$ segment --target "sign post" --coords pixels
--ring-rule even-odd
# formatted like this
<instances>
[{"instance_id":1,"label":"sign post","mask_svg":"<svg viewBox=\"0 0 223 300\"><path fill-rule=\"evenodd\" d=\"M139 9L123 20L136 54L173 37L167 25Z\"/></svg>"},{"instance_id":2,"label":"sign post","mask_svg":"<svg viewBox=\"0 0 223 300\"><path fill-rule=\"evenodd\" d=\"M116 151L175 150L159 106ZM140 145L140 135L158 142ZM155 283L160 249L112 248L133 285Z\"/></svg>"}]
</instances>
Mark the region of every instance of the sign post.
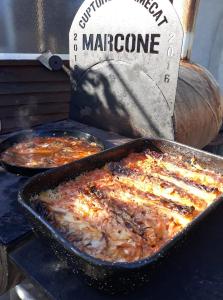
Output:
<instances>
[{"instance_id":1,"label":"sign post","mask_svg":"<svg viewBox=\"0 0 223 300\"><path fill-rule=\"evenodd\" d=\"M70 32L70 64L79 85L74 95L73 108L75 118L89 124L131 136L157 136L173 139L174 135L172 119L174 107L183 34L181 23L171 3L167 0L86 0L81 6L74 19Z\"/></svg>"}]
</instances>

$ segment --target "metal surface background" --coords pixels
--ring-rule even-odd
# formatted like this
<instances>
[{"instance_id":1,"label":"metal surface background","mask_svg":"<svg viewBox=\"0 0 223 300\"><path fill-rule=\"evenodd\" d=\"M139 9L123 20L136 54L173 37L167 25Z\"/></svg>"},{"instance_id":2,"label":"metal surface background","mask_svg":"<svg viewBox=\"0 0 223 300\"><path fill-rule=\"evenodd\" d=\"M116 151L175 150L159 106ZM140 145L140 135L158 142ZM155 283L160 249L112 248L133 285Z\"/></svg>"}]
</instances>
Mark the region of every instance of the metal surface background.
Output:
<instances>
[{"instance_id":1,"label":"metal surface background","mask_svg":"<svg viewBox=\"0 0 223 300\"><path fill-rule=\"evenodd\" d=\"M81 6L76 15L72 24L69 37L70 41L70 65L73 70L73 74L77 81L77 89L74 96L75 100L71 109L71 116L77 120L103 129L115 131L127 136L145 136L162 137L170 139L174 139L172 120L174 107L183 33L180 21L170 2L158 0L154 2L156 9L148 2L143 1L121 0L104 1L101 6L90 0L86 0ZM130 51L127 46L127 36L134 35L136 41L138 33L144 37L149 34L151 43L153 35L159 37L156 51L152 51L150 44L150 51L146 50L141 47L137 48L133 42ZM111 35L112 41L121 36L122 42L109 48L108 44L114 44L106 38ZM154 17L158 12L162 12L161 19ZM101 48L96 42L101 39ZM92 2L97 8L91 8Z\"/></svg>"},{"instance_id":2,"label":"metal surface background","mask_svg":"<svg viewBox=\"0 0 223 300\"><path fill-rule=\"evenodd\" d=\"M202 148L212 141L217 134L222 124L223 106L223 97L221 96L219 86L213 77L206 69L201 66L182 61L180 68L174 114L175 140L181 143L187 144L198 148Z\"/></svg>"},{"instance_id":3,"label":"metal surface background","mask_svg":"<svg viewBox=\"0 0 223 300\"><path fill-rule=\"evenodd\" d=\"M68 0L64 1L60 0L0 0L0 52L7 53L38 53L47 49L51 49L51 51L58 53L69 53L68 49L69 47L69 29L77 9L83 1L79 0Z\"/></svg>"},{"instance_id":4,"label":"metal surface background","mask_svg":"<svg viewBox=\"0 0 223 300\"><path fill-rule=\"evenodd\" d=\"M185 60L190 59L193 45L194 37L195 26L199 7L200 0L173 0L173 5L175 8L179 16L183 26L184 32L184 37L182 51L181 58Z\"/></svg>"},{"instance_id":5,"label":"metal surface background","mask_svg":"<svg viewBox=\"0 0 223 300\"><path fill-rule=\"evenodd\" d=\"M109 61L108 66L99 67L102 74L106 76L112 86L113 78L118 78L119 65L124 62L129 64L125 66L125 73L130 76L126 81L131 91L130 83L133 84L132 94L136 86L135 82L140 71L144 73L153 80L161 91L169 106L169 110L173 113L175 98L181 48L183 36L183 30L179 19L175 11L169 1L156 0L157 7L150 10L150 3L128 0L117 1L119 0L106 1L100 6L95 8L95 11L91 8L92 0L85 0L75 16L71 27L69 36L70 42L70 65L72 69L79 68L79 76L94 66ZM103 40L104 36L110 34L114 36L121 33L124 39L130 33L136 36L140 33L144 38L146 34L150 34L150 42L152 34L160 34L156 48L157 52L143 51L142 46L137 52L135 47L130 51L123 47L123 50L109 49L109 41L105 42L107 46L105 50L95 45L97 35ZM94 41L92 46L85 50L83 35L87 36L92 35ZM155 17L155 13L162 12L161 18L156 19ZM116 69L116 74L112 74L111 67ZM86 19L86 12L90 11L90 17ZM114 61L117 63L115 67L109 64ZM140 97L146 97L143 93L136 95ZM136 78L132 75L135 70L137 74ZM165 16L166 22L160 26ZM105 70L109 70L110 74L104 74ZM120 94L120 99L127 98ZM120 88L115 84L116 90ZM123 41L119 44L124 45Z\"/></svg>"}]
</instances>

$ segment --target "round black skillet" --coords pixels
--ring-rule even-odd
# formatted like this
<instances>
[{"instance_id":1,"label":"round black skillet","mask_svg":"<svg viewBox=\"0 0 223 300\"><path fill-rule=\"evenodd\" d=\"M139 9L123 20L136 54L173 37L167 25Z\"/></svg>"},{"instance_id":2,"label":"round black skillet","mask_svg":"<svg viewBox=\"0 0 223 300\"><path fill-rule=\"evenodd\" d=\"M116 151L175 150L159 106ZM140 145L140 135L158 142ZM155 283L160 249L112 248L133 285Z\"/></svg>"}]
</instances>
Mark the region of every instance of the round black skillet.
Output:
<instances>
[{"instance_id":1,"label":"round black skillet","mask_svg":"<svg viewBox=\"0 0 223 300\"><path fill-rule=\"evenodd\" d=\"M69 136L78 138L83 139L89 142L93 142L97 144L103 150L104 150L104 146L101 140L87 133L77 130L25 130L19 132L0 143L0 161L3 168L12 173L25 176L32 176L38 173L40 173L50 169L51 168L33 168L25 167L8 163L3 161L1 158L1 154L6 150L15 144L16 144L29 138L36 137L36 136L41 137L56 137Z\"/></svg>"}]
</instances>

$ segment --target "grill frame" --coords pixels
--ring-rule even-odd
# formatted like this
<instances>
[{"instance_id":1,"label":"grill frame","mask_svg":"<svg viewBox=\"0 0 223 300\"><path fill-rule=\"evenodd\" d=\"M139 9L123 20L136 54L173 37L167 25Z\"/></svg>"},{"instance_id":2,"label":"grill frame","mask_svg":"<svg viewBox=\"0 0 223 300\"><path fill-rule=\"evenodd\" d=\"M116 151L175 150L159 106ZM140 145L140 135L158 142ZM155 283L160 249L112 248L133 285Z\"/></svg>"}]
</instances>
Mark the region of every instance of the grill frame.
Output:
<instances>
[{"instance_id":1,"label":"grill frame","mask_svg":"<svg viewBox=\"0 0 223 300\"><path fill-rule=\"evenodd\" d=\"M38 204L34 207L30 199L34 195L44 190L53 188L65 181L75 178L84 172L93 170L102 166L106 163L112 161L118 161L133 152L139 152L147 148L173 154L179 154L187 158L196 157L197 161L203 166L223 174L223 158L178 143L160 139L147 139L143 138L102 152L87 158L74 162L70 164L38 175L29 180L20 191L18 197L19 203L29 220L32 224L35 232L56 254L60 259L65 260L72 269L79 272L90 285L110 293L115 293L132 289L149 281L154 271L158 269L169 255L177 248L182 245L185 239L190 236L190 232L194 231L205 220L217 209L223 209L223 196L220 197L201 214L196 218L172 240L170 241L154 255L145 259L132 263L116 263L106 262L88 255L82 252L66 240L58 230L57 230L47 221L44 210L39 208Z\"/></svg>"}]
</instances>

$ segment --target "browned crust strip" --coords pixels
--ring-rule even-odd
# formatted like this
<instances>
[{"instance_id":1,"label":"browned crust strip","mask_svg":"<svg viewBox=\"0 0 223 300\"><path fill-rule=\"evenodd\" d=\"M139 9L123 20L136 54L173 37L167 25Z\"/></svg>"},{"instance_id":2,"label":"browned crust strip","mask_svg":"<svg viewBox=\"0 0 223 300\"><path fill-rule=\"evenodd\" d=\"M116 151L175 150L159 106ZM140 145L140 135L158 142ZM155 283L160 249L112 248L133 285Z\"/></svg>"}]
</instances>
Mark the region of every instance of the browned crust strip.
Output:
<instances>
[{"instance_id":1,"label":"browned crust strip","mask_svg":"<svg viewBox=\"0 0 223 300\"><path fill-rule=\"evenodd\" d=\"M167 188L174 188L174 189L179 195L180 196L186 196L190 201L196 205L201 205L205 202L194 196L193 196L185 191L185 190L177 186L172 183L167 182L160 178L158 178L149 173L149 175L143 172L142 173L136 170L135 170L128 168L122 166L121 163L112 163L108 164L109 171L111 171L113 175L120 176L125 176L129 177L134 176L146 176L147 179L154 178L158 181L161 182L161 186ZM157 197L159 200L159 197L153 194L150 194L151 197ZM168 199L164 199L173 203L176 203Z\"/></svg>"}]
</instances>

